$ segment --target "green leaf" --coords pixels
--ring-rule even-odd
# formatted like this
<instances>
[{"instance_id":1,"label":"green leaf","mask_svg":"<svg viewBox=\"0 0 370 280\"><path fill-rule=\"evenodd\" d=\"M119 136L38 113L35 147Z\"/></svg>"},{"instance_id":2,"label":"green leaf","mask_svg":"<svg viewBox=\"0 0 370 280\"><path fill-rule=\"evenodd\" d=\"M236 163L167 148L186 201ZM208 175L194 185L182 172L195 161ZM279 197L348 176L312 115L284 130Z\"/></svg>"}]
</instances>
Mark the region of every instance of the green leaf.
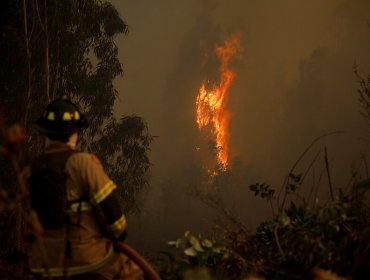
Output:
<instances>
[{"instance_id":1,"label":"green leaf","mask_svg":"<svg viewBox=\"0 0 370 280\"><path fill-rule=\"evenodd\" d=\"M212 251L215 253L220 254L221 252L224 248L225 247L220 246L216 246L214 247L213 247Z\"/></svg>"},{"instance_id":2,"label":"green leaf","mask_svg":"<svg viewBox=\"0 0 370 280\"><path fill-rule=\"evenodd\" d=\"M192 247L189 248L185 249L187 250L184 250L185 255L194 257L195 256L197 255L197 251Z\"/></svg>"},{"instance_id":3,"label":"green leaf","mask_svg":"<svg viewBox=\"0 0 370 280\"><path fill-rule=\"evenodd\" d=\"M210 240L206 239L205 239L200 243L206 248L212 248L213 244Z\"/></svg>"},{"instance_id":4,"label":"green leaf","mask_svg":"<svg viewBox=\"0 0 370 280\"><path fill-rule=\"evenodd\" d=\"M202 252L204 251L201 245L199 240L194 236L190 236L188 240L189 242L196 251Z\"/></svg>"}]
</instances>

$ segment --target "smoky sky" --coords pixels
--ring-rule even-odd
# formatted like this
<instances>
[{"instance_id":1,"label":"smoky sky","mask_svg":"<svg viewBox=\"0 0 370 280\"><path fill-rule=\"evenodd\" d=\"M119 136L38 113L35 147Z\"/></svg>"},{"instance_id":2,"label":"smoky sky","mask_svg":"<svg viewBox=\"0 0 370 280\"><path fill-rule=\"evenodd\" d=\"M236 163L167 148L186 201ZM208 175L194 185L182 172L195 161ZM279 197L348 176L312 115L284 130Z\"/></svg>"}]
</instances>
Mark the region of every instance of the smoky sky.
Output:
<instances>
[{"instance_id":1,"label":"smoky sky","mask_svg":"<svg viewBox=\"0 0 370 280\"><path fill-rule=\"evenodd\" d=\"M244 0L222 1L200 0L179 1L163 0L149 0L129 1L112 1L130 28L129 35L116 38L120 59L124 67L124 76L114 82L120 98L116 105L116 115L133 114L141 116L147 121L150 133L157 136L150 155L153 164L150 186L143 203L143 214L134 218L132 231L144 238L148 237L141 232L150 232L153 236L163 234L159 227L171 231L170 226L152 221L163 218L169 206L163 205L163 198L174 183L186 189L185 178L195 176L191 169L200 164L201 156L194 148L205 143L204 135L200 134L195 125L195 99L202 80L217 77L217 63L211 59L204 65L205 57L212 57L214 47L221 44L237 31L241 33L242 59L232 59L229 66L237 74L229 90L228 110L233 114L230 123L230 157L243 162L242 184L246 185L260 181L267 181L273 185L280 185L289 169L298 157L313 140L321 135L335 131L344 132L323 138L307 157L326 146L333 171L333 180L341 188L350 176L350 168L361 155L369 155L369 128L359 112L357 80L353 70L355 65L363 76L370 74L370 2L366 0L314 0L308 1L298 0ZM268 212L267 206L254 201L251 193L244 201L243 216L253 225ZM167 217L169 222L187 208L198 208L198 215L206 217L208 212L192 200L186 200L186 190L179 189L173 217ZM191 225L190 221L181 227L176 223L177 234Z\"/></svg>"}]
</instances>

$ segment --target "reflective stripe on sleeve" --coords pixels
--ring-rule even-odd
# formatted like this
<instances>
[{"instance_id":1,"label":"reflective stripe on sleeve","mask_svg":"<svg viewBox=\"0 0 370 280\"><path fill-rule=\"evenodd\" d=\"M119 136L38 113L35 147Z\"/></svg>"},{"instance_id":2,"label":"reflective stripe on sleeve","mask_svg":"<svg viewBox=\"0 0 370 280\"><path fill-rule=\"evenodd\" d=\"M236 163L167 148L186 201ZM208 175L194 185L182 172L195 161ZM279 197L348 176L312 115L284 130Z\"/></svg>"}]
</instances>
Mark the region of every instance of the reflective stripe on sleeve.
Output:
<instances>
[{"instance_id":1,"label":"reflective stripe on sleeve","mask_svg":"<svg viewBox=\"0 0 370 280\"><path fill-rule=\"evenodd\" d=\"M110 180L107 184L106 184L95 194L91 197L91 202L95 205L97 205L102 201L108 196L112 193L113 190L117 188L113 181Z\"/></svg>"},{"instance_id":2,"label":"reflective stripe on sleeve","mask_svg":"<svg viewBox=\"0 0 370 280\"><path fill-rule=\"evenodd\" d=\"M93 206L88 202L83 201L81 202L77 202L72 204L70 207L69 211L77 213L81 211L81 212L86 211L92 210L93 208Z\"/></svg>"},{"instance_id":3,"label":"reflective stripe on sleeve","mask_svg":"<svg viewBox=\"0 0 370 280\"><path fill-rule=\"evenodd\" d=\"M112 224L107 227L108 231L113 233L115 232L119 232L125 230L126 226L126 219L125 215L122 215L119 219Z\"/></svg>"},{"instance_id":4,"label":"reflective stripe on sleeve","mask_svg":"<svg viewBox=\"0 0 370 280\"><path fill-rule=\"evenodd\" d=\"M105 256L100 260L94 263L86 265L69 267L47 268L31 268L31 271L34 273L40 274L45 277L52 277L69 276L82 274L90 272L97 270L101 268L107 264L113 261L115 254L113 249L112 245L107 255Z\"/></svg>"}]
</instances>

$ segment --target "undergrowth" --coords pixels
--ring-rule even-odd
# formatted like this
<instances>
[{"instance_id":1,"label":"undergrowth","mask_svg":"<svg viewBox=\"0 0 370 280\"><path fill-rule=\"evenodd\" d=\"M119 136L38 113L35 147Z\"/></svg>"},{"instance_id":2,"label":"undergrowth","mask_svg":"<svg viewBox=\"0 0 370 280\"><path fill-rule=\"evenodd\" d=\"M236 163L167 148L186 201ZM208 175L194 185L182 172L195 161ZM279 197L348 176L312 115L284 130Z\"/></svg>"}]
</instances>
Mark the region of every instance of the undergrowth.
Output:
<instances>
[{"instance_id":1,"label":"undergrowth","mask_svg":"<svg viewBox=\"0 0 370 280\"><path fill-rule=\"evenodd\" d=\"M255 196L264 199L270 204L272 211L272 218L261 222L255 231L246 230L244 222L235 217L224 205L220 197L209 191L213 187L207 186L207 192L197 191L195 195L229 221L229 227L217 226L211 236L204 236L187 231L184 236L168 243L172 249L152 261L164 279L254 279L258 277L262 279L370 279L370 227L369 210L367 194L370 188L370 179L353 180L350 188L345 191L332 185L327 157L326 146L324 156L324 169L327 175L329 197L327 202L319 203L313 195L311 200L298 195L309 172L295 174L295 169L309 149L323 137L319 137L305 150L288 174L281 189L277 191L266 183L258 183L248 186ZM318 188L322 185L316 185L312 188ZM223 172L219 169L218 174Z\"/></svg>"}]
</instances>

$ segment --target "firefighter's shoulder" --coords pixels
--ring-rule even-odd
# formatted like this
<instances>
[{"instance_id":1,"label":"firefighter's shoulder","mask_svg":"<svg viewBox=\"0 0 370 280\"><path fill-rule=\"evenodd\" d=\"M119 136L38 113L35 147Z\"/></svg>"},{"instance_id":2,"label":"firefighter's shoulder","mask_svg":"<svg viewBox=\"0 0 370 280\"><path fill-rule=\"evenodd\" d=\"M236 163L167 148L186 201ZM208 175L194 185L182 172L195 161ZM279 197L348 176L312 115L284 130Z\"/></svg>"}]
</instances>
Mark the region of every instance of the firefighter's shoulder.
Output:
<instances>
[{"instance_id":1,"label":"firefighter's shoulder","mask_svg":"<svg viewBox=\"0 0 370 280\"><path fill-rule=\"evenodd\" d=\"M81 164L85 164L92 165L90 164L101 166L101 162L98 157L98 156L92 153L84 152L78 152L72 156L71 159L72 162L77 162Z\"/></svg>"},{"instance_id":2,"label":"firefighter's shoulder","mask_svg":"<svg viewBox=\"0 0 370 280\"><path fill-rule=\"evenodd\" d=\"M101 165L101 163L98 157L96 157L98 156L92 153L89 154L91 160L96 163L100 165Z\"/></svg>"}]
</instances>

